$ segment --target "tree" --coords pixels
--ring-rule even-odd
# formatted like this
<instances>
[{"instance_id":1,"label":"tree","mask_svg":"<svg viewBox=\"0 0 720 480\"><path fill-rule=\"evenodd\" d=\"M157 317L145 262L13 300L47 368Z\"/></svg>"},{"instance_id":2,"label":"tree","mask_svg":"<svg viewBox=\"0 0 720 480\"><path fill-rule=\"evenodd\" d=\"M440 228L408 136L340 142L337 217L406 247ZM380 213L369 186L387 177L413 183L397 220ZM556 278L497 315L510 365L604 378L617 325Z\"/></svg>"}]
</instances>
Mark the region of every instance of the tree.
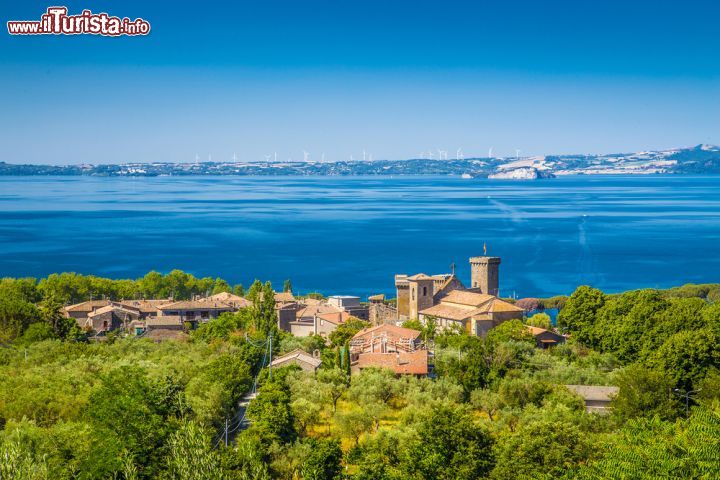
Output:
<instances>
[{"instance_id":1,"label":"tree","mask_svg":"<svg viewBox=\"0 0 720 480\"><path fill-rule=\"evenodd\" d=\"M339 411L334 414L335 422L344 436L353 439L355 446L359 446L359 439L361 435L370 429L374 421L360 409L353 409L342 412Z\"/></svg>"},{"instance_id":2,"label":"tree","mask_svg":"<svg viewBox=\"0 0 720 480\"><path fill-rule=\"evenodd\" d=\"M679 415L680 411L678 402L672 391L675 385L673 379L667 376L664 372L650 369L641 365L632 365L620 372L615 378L615 382L619 389L618 395L612 401L613 415L625 420L641 417L650 417L657 416L662 419L674 419Z\"/></svg>"},{"instance_id":3,"label":"tree","mask_svg":"<svg viewBox=\"0 0 720 480\"><path fill-rule=\"evenodd\" d=\"M253 422L251 429L259 434L261 438L269 442L275 440L287 443L293 440L296 436L293 414L290 404L291 399L289 393L276 381L266 383L259 391L258 396L248 405L247 416Z\"/></svg>"},{"instance_id":4,"label":"tree","mask_svg":"<svg viewBox=\"0 0 720 480\"><path fill-rule=\"evenodd\" d=\"M472 415L461 407L442 404L420 414L412 425L417 434L410 438L404 451L400 453L401 457L402 469L414 478L446 480L472 480L484 477L489 473L493 465L492 442L490 435L485 429L476 423Z\"/></svg>"},{"instance_id":5,"label":"tree","mask_svg":"<svg viewBox=\"0 0 720 480\"><path fill-rule=\"evenodd\" d=\"M487 335L487 342L492 345L497 343L513 341L518 342L524 342L533 345L537 344L533 335L520 320L514 319L503 322L489 331Z\"/></svg>"},{"instance_id":6,"label":"tree","mask_svg":"<svg viewBox=\"0 0 720 480\"><path fill-rule=\"evenodd\" d=\"M310 439L310 452L303 465L302 470L302 476L304 480L332 480L339 479L342 468L341 463L343 457L343 453L340 444L337 440L322 440Z\"/></svg>"},{"instance_id":7,"label":"tree","mask_svg":"<svg viewBox=\"0 0 720 480\"><path fill-rule=\"evenodd\" d=\"M56 334L50 325L44 322L37 322L29 325L21 338L22 343L28 344L40 341L57 338Z\"/></svg>"},{"instance_id":8,"label":"tree","mask_svg":"<svg viewBox=\"0 0 720 480\"><path fill-rule=\"evenodd\" d=\"M338 347L343 345L351 339L356 334L361 330L370 326L369 323L354 317L350 317L347 321L342 323L334 330L329 335L329 339L333 347Z\"/></svg>"},{"instance_id":9,"label":"tree","mask_svg":"<svg viewBox=\"0 0 720 480\"><path fill-rule=\"evenodd\" d=\"M718 339L711 330L707 329L679 332L668 338L650 359L650 364L665 372L674 381L677 388L688 390L693 389L698 381L702 379L710 368L714 366L720 366L720 347L718 347Z\"/></svg>"},{"instance_id":10,"label":"tree","mask_svg":"<svg viewBox=\"0 0 720 480\"><path fill-rule=\"evenodd\" d=\"M546 329L548 330L552 328L552 324L550 316L547 313L541 312L535 314L531 317L527 319L526 324L532 326Z\"/></svg>"},{"instance_id":11,"label":"tree","mask_svg":"<svg viewBox=\"0 0 720 480\"><path fill-rule=\"evenodd\" d=\"M233 293L238 296L243 297L245 296L245 290L243 284L238 284L233 287Z\"/></svg>"},{"instance_id":12,"label":"tree","mask_svg":"<svg viewBox=\"0 0 720 480\"><path fill-rule=\"evenodd\" d=\"M286 279L284 282L283 287L283 292L290 293L292 293L293 289L292 287L292 283L290 279Z\"/></svg>"},{"instance_id":13,"label":"tree","mask_svg":"<svg viewBox=\"0 0 720 480\"><path fill-rule=\"evenodd\" d=\"M214 282L214 286L212 292L213 295L226 292L231 292L231 288L227 281L224 280L220 278L216 278Z\"/></svg>"},{"instance_id":14,"label":"tree","mask_svg":"<svg viewBox=\"0 0 720 480\"><path fill-rule=\"evenodd\" d=\"M217 454L211 447L209 434L199 425L191 421L186 421L181 426L170 438L168 442L169 452L167 459L167 465L170 479L177 480L220 480L224 478Z\"/></svg>"},{"instance_id":15,"label":"tree","mask_svg":"<svg viewBox=\"0 0 720 480\"><path fill-rule=\"evenodd\" d=\"M581 431L577 426L570 423L544 420L521 426L515 433L501 435L495 448L497 462L490 478L497 480L513 480L518 478L551 479L560 478L569 470L577 466L589 457L591 450L591 446L586 433Z\"/></svg>"},{"instance_id":16,"label":"tree","mask_svg":"<svg viewBox=\"0 0 720 480\"><path fill-rule=\"evenodd\" d=\"M588 286L580 286L569 298L560 312L557 320L558 326L571 332L582 342L587 342L592 338L590 331L594 323L597 312L605 303L605 297L602 291Z\"/></svg>"},{"instance_id":17,"label":"tree","mask_svg":"<svg viewBox=\"0 0 720 480\"><path fill-rule=\"evenodd\" d=\"M41 320L41 313L36 306L31 303L22 300L9 298L0 298L0 342L10 341L21 335L30 324Z\"/></svg>"},{"instance_id":18,"label":"tree","mask_svg":"<svg viewBox=\"0 0 720 480\"><path fill-rule=\"evenodd\" d=\"M317 380L323 384L323 392L332 407L334 413L337 409L337 402L348 389L349 378L345 372L338 368L333 368L329 369L320 369L317 373Z\"/></svg>"}]
</instances>

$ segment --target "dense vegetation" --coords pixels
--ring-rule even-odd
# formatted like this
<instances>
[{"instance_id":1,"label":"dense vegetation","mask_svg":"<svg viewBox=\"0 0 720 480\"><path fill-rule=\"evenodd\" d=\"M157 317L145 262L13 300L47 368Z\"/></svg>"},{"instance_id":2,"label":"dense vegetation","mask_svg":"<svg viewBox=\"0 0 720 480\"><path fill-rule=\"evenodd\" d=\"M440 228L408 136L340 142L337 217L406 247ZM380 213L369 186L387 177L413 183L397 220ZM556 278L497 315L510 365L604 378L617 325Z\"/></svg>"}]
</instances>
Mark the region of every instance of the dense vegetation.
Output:
<instances>
[{"instance_id":1,"label":"dense vegetation","mask_svg":"<svg viewBox=\"0 0 720 480\"><path fill-rule=\"evenodd\" d=\"M644 290L609 296L585 286L566 299L558 318L559 326L571 335L568 344L541 351L519 321L506 322L482 339L459 333L440 333L430 325L422 329L435 346L435 378L396 377L388 371L371 369L349 377L346 342L365 323L354 320L334 332L328 345L321 337L296 338L276 330L269 307L261 302L271 285L256 283L247 292L257 300L253 308L222 316L194 331L189 341L158 343L119 336L101 344L88 343L53 316L48 299L74 290L57 279L53 282L4 279L0 284L0 330L5 334L0 354L0 478L42 479L99 478L134 479L350 479L683 478L720 478L720 305L707 298L709 290L692 295ZM323 366L315 375L292 368L261 370L266 336L273 335L275 355L298 348L321 351ZM565 384L617 385L621 388L609 416L587 414L582 400L565 388ZM250 389L258 372L258 396L248 407L249 428L231 433L227 448L223 438L225 419L233 417L239 399ZM84 284L85 280L67 276L68 283ZM548 319L538 316L533 323L544 324Z\"/></svg>"}]
</instances>

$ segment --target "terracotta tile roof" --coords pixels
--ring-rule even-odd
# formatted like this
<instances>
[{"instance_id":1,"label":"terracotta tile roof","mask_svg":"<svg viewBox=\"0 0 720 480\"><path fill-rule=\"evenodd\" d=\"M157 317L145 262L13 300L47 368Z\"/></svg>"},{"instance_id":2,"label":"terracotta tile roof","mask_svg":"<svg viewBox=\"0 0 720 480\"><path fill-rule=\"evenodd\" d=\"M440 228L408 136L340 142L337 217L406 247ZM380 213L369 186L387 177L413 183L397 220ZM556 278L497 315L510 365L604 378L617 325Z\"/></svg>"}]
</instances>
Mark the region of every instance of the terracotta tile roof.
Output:
<instances>
[{"instance_id":1,"label":"terracotta tile roof","mask_svg":"<svg viewBox=\"0 0 720 480\"><path fill-rule=\"evenodd\" d=\"M163 311L168 310L232 310L233 307L223 302L215 301L209 301L206 299L201 299L199 300L189 300L179 301L158 306L158 309Z\"/></svg>"},{"instance_id":2,"label":"terracotta tile roof","mask_svg":"<svg viewBox=\"0 0 720 480\"><path fill-rule=\"evenodd\" d=\"M460 290L459 290L453 290L441 299L442 302L447 302L470 306L478 307L483 304L497 297L490 295Z\"/></svg>"},{"instance_id":3,"label":"terracotta tile roof","mask_svg":"<svg viewBox=\"0 0 720 480\"><path fill-rule=\"evenodd\" d=\"M614 386L575 385L564 385L570 390L577 394L585 400L588 401L609 401L619 392L619 388Z\"/></svg>"},{"instance_id":4,"label":"terracotta tile roof","mask_svg":"<svg viewBox=\"0 0 720 480\"><path fill-rule=\"evenodd\" d=\"M292 292L277 292L274 294L274 298L276 302L291 302L295 301L295 298Z\"/></svg>"},{"instance_id":5,"label":"terracotta tile roof","mask_svg":"<svg viewBox=\"0 0 720 480\"><path fill-rule=\"evenodd\" d=\"M296 318L304 318L308 317L313 318L315 317L313 316L328 313L338 313L342 311L342 310L334 306L325 304L319 304L317 305L310 305L302 307L296 312Z\"/></svg>"},{"instance_id":6,"label":"terracotta tile roof","mask_svg":"<svg viewBox=\"0 0 720 480\"><path fill-rule=\"evenodd\" d=\"M208 301L216 301L226 303L233 306L237 308L244 308L252 305L252 302L244 298L234 294L227 292L222 292L208 297L207 298Z\"/></svg>"},{"instance_id":7,"label":"terracotta tile roof","mask_svg":"<svg viewBox=\"0 0 720 480\"><path fill-rule=\"evenodd\" d=\"M529 330L533 335L538 335L549 331L549 330L538 327L526 325L525 328Z\"/></svg>"},{"instance_id":8,"label":"terracotta tile roof","mask_svg":"<svg viewBox=\"0 0 720 480\"><path fill-rule=\"evenodd\" d=\"M315 368L318 368L322 363L320 359L314 357L301 349L295 349L295 350L274 359L271 364L273 367L291 360L295 359L311 365Z\"/></svg>"},{"instance_id":9,"label":"terracotta tile roof","mask_svg":"<svg viewBox=\"0 0 720 480\"><path fill-rule=\"evenodd\" d=\"M95 309L109 305L111 302L108 300L91 300L63 307L63 310L67 312L90 312Z\"/></svg>"},{"instance_id":10,"label":"terracotta tile roof","mask_svg":"<svg viewBox=\"0 0 720 480\"><path fill-rule=\"evenodd\" d=\"M300 301L301 304L308 305L308 306L313 305L318 305L322 303L323 303L323 301L319 299L309 298L305 298Z\"/></svg>"},{"instance_id":11,"label":"terracotta tile roof","mask_svg":"<svg viewBox=\"0 0 720 480\"><path fill-rule=\"evenodd\" d=\"M418 280L431 280L435 279L433 277L423 273L420 273L409 277L407 277L407 280L413 281Z\"/></svg>"},{"instance_id":12,"label":"terracotta tile roof","mask_svg":"<svg viewBox=\"0 0 720 480\"><path fill-rule=\"evenodd\" d=\"M470 309L439 303L439 304L419 312L421 315L433 316L458 321L463 321L471 318L475 315L482 312L476 308L470 308Z\"/></svg>"},{"instance_id":13,"label":"terracotta tile roof","mask_svg":"<svg viewBox=\"0 0 720 480\"><path fill-rule=\"evenodd\" d=\"M498 298L496 298L489 304L488 309L488 313L511 312L524 312L524 309L506 301L502 300Z\"/></svg>"},{"instance_id":14,"label":"terracotta tile roof","mask_svg":"<svg viewBox=\"0 0 720 480\"><path fill-rule=\"evenodd\" d=\"M88 316L90 318L109 312L116 311L127 313L134 315L140 315L140 310L136 308L129 308L124 306L120 304L111 304L104 307L98 309L93 312L89 313Z\"/></svg>"},{"instance_id":15,"label":"terracotta tile roof","mask_svg":"<svg viewBox=\"0 0 720 480\"><path fill-rule=\"evenodd\" d=\"M378 295L373 295L368 297L368 300L371 301L384 301L385 299L385 295L383 294L376 294Z\"/></svg>"},{"instance_id":16,"label":"terracotta tile roof","mask_svg":"<svg viewBox=\"0 0 720 480\"><path fill-rule=\"evenodd\" d=\"M421 332L417 330L400 327L390 324L383 324L364 329L360 331L351 338L354 340L359 340L368 339L375 337L385 336L389 339L416 339L421 336Z\"/></svg>"},{"instance_id":17,"label":"terracotta tile roof","mask_svg":"<svg viewBox=\"0 0 720 480\"><path fill-rule=\"evenodd\" d=\"M151 317L144 320L146 327L153 327L174 326L178 326L182 325L182 320L180 316L172 315L167 315L165 316Z\"/></svg>"},{"instance_id":18,"label":"terracotta tile roof","mask_svg":"<svg viewBox=\"0 0 720 480\"><path fill-rule=\"evenodd\" d=\"M358 359L355 365L360 369L372 367L392 369L396 374L405 374L426 375L428 372L428 353L425 349L412 352L382 353L363 353L359 354Z\"/></svg>"},{"instance_id":19,"label":"terracotta tile roof","mask_svg":"<svg viewBox=\"0 0 720 480\"><path fill-rule=\"evenodd\" d=\"M172 300L162 299L143 299L141 300L124 300L118 303L124 306L137 309L143 313L150 313L157 312L159 306L165 304L172 303Z\"/></svg>"},{"instance_id":20,"label":"terracotta tile roof","mask_svg":"<svg viewBox=\"0 0 720 480\"><path fill-rule=\"evenodd\" d=\"M319 314L317 316L319 318L334 324L338 324L346 322L349 319L350 315L347 311L341 311L339 312L331 312Z\"/></svg>"},{"instance_id":21,"label":"terracotta tile roof","mask_svg":"<svg viewBox=\"0 0 720 480\"><path fill-rule=\"evenodd\" d=\"M165 329L159 328L155 328L147 331L142 337L144 339L148 339L155 342L170 340L178 341L183 340L187 340L191 337L188 334L180 330Z\"/></svg>"}]
</instances>

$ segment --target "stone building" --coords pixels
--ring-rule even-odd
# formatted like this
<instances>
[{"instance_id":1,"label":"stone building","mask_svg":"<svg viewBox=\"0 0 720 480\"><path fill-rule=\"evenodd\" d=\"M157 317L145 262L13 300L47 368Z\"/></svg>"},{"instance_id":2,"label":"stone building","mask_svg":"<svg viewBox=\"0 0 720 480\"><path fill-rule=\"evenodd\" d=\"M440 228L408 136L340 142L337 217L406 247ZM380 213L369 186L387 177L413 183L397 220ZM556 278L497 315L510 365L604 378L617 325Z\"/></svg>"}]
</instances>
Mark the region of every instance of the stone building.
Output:
<instances>
[{"instance_id":1,"label":"stone building","mask_svg":"<svg viewBox=\"0 0 720 480\"><path fill-rule=\"evenodd\" d=\"M471 287L467 288L454 274L428 275L422 273L410 276L406 275L395 275L397 299L397 316L396 321L400 322L411 319L424 320L431 317L438 318L440 328L448 328L454 325L462 328L472 334L484 336L488 330L509 319L522 319L524 310L496 297L499 292L499 266L502 260L498 257L479 256L470 258L471 276Z\"/></svg>"},{"instance_id":2,"label":"stone building","mask_svg":"<svg viewBox=\"0 0 720 480\"><path fill-rule=\"evenodd\" d=\"M300 349L296 349L286 354L276 358L271 363L271 367L276 368L291 365L296 365L306 372L315 372L320 366L322 362L319 356L319 352L316 352L316 355L311 355Z\"/></svg>"},{"instance_id":3,"label":"stone building","mask_svg":"<svg viewBox=\"0 0 720 480\"><path fill-rule=\"evenodd\" d=\"M429 352L422 340L420 331L388 324L384 324L360 330L350 341L350 360L352 373L357 373L366 368L385 368L393 370L397 375L407 375L426 376L430 371Z\"/></svg>"},{"instance_id":4,"label":"stone building","mask_svg":"<svg viewBox=\"0 0 720 480\"><path fill-rule=\"evenodd\" d=\"M524 310L494 296L467 290L454 290L445 296L436 304L419 312L419 320L424 323L430 318L434 318L440 330L451 328L460 328L472 335L484 337L490 329L507 320L523 318Z\"/></svg>"}]
</instances>

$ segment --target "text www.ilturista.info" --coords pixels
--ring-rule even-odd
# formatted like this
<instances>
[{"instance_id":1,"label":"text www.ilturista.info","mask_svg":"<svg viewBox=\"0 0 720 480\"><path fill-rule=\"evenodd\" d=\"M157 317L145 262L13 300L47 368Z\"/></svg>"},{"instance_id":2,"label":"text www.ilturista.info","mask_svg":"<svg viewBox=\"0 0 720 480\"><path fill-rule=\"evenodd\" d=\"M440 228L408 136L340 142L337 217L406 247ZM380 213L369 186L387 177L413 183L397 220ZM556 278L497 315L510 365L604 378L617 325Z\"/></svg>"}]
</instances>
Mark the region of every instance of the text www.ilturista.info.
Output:
<instances>
[{"instance_id":1,"label":"text www.ilturista.info","mask_svg":"<svg viewBox=\"0 0 720 480\"><path fill-rule=\"evenodd\" d=\"M138 18L132 21L128 18L122 18L111 16L105 13L94 14L89 10L84 10L78 15L67 15L68 7L49 7L46 13L42 15L40 21L7 21L8 34L15 35L67 35L88 34L109 36L136 35L147 35L150 31L150 23L142 18Z\"/></svg>"}]
</instances>

